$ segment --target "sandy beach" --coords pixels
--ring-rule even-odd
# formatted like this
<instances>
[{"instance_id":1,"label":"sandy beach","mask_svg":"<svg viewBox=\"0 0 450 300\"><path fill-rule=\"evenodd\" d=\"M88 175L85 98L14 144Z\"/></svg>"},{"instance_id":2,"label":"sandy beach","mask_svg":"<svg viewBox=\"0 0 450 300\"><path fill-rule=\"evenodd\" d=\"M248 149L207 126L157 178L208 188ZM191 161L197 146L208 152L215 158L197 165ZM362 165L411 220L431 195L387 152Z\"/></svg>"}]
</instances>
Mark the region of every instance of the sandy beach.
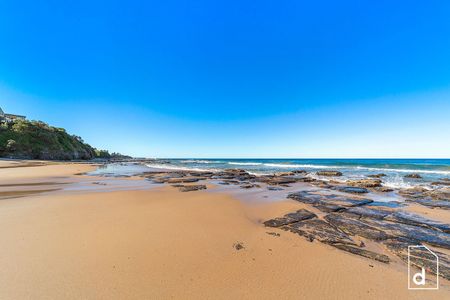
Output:
<instances>
[{"instance_id":1,"label":"sandy beach","mask_svg":"<svg viewBox=\"0 0 450 300\"><path fill-rule=\"evenodd\" d=\"M388 264L353 255L315 241L310 242L292 233L264 227L262 221L302 208L302 204L291 200L271 202L247 202L222 192L215 192L214 185L205 191L182 193L170 186L120 190L105 188L117 179L110 179L102 185L97 184L100 178L78 174L95 169L94 165L84 164L43 163L37 165L24 162L2 161L0 165L0 237L2 253L0 257L0 299L269 299L446 299L450 297L449 281L441 280L439 291L407 291L407 267L394 261ZM447 212L441 212L436 218L449 221ZM432 210L415 207L416 212L429 214ZM128 178L121 181L140 182L141 178ZM237 244L244 247L238 251Z\"/></svg>"}]
</instances>

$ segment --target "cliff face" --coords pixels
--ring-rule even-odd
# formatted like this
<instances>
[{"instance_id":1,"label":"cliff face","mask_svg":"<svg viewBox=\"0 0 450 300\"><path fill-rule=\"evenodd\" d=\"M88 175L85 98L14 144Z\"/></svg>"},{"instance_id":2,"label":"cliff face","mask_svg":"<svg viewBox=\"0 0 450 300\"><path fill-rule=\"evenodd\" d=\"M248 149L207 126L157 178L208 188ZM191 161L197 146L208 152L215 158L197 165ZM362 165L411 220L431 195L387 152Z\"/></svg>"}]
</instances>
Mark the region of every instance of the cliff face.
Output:
<instances>
[{"instance_id":1,"label":"cliff face","mask_svg":"<svg viewBox=\"0 0 450 300\"><path fill-rule=\"evenodd\" d=\"M0 157L24 158L35 159L58 160L66 160L79 159L86 160L98 157L94 148L87 144L79 137L74 135L70 135L62 128L57 128L40 121L16 120L12 122L0 122Z\"/></svg>"}]
</instances>

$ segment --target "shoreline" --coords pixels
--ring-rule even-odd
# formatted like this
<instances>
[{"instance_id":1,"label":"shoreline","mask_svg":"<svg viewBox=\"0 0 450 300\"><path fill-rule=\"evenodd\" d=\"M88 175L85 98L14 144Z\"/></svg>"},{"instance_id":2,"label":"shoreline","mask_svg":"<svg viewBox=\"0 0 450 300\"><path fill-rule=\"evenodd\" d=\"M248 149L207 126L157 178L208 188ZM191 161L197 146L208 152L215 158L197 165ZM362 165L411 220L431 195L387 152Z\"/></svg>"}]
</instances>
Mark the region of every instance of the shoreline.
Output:
<instances>
[{"instance_id":1,"label":"shoreline","mask_svg":"<svg viewBox=\"0 0 450 300\"><path fill-rule=\"evenodd\" d=\"M0 186L0 191L8 190L19 191L46 189L49 182L59 190L0 200L0 237L5 245L0 262L2 266L0 294L1 298L65 298L69 299L120 298L238 298L262 299L279 298L293 299L318 297L323 299L352 298L444 299L450 295L450 284L442 278L440 291L408 291L404 264L393 255L391 264L387 264L345 252L317 241L311 242L296 234L275 228L264 227L263 222L300 209L319 211L307 204L282 197L290 188L282 186L283 190L272 191L254 187L247 189L238 185L224 186L208 180L186 183L154 184L142 177L117 178L80 175L74 175L94 170L96 165L58 164L41 166L0 169L0 177L6 186ZM428 208L414 203L414 211L432 218L432 212L441 221L448 219L448 211ZM188 185L207 184L205 191L179 192L177 184ZM273 192L277 201L262 196ZM367 242L366 249L377 250L376 246ZM237 243L245 247L237 250ZM250 195L248 200L241 195ZM300 183L306 187L311 183Z\"/></svg>"}]
</instances>

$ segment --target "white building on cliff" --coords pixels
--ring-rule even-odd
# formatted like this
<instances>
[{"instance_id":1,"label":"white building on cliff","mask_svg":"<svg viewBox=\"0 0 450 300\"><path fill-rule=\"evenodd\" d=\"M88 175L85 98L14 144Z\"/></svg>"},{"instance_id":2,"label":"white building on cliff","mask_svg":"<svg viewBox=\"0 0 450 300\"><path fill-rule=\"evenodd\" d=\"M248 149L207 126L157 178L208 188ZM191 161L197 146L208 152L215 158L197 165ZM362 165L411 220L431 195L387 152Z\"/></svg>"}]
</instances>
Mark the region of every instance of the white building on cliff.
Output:
<instances>
[{"instance_id":1,"label":"white building on cliff","mask_svg":"<svg viewBox=\"0 0 450 300\"><path fill-rule=\"evenodd\" d=\"M19 119L24 119L27 117L20 115L10 114L4 113L4 112L0 107L0 121L12 122L13 121Z\"/></svg>"}]
</instances>

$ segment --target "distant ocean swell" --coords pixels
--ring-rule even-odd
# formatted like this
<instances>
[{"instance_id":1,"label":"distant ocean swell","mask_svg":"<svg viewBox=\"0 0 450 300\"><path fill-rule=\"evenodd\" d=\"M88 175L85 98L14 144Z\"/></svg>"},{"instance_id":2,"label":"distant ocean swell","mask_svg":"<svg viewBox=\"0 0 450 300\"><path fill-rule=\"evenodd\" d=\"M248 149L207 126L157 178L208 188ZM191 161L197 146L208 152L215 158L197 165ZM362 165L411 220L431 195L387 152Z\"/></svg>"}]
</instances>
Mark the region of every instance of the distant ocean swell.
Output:
<instances>
[{"instance_id":1,"label":"distant ocean swell","mask_svg":"<svg viewBox=\"0 0 450 300\"><path fill-rule=\"evenodd\" d=\"M257 175L264 175L293 170L305 169L310 174L307 176L329 180L315 174L317 170L332 169L342 171L343 177L333 177L333 180L344 181L351 179L368 177L367 175L382 173L387 175L382 179L386 186L397 187L411 187L417 185L421 185L440 180L441 178L450 176L450 159L435 160L425 159L404 160L388 159L338 159L315 159L295 159L291 160L275 159L244 159L240 160L234 159L167 159L165 160L157 160L153 163L146 164L149 168L154 168L172 170L213 171L218 171L230 168L240 168L245 170L250 173ZM424 178L420 180L412 180L403 177L409 173L418 173Z\"/></svg>"}]
</instances>

